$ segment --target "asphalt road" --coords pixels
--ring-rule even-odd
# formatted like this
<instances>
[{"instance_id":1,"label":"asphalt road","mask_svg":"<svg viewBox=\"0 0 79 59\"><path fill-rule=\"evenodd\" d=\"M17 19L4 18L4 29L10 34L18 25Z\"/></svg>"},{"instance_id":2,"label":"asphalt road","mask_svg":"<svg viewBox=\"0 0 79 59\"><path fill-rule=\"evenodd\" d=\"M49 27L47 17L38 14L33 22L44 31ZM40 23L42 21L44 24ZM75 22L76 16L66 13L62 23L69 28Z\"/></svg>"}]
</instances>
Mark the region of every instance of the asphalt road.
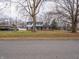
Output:
<instances>
[{"instance_id":1,"label":"asphalt road","mask_svg":"<svg viewBox=\"0 0 79 59\"><path fill-rule=\"evenodd\" d=\"M0 41L0 59L79 59L79 41Z\"/></svg>"}]
</instances>

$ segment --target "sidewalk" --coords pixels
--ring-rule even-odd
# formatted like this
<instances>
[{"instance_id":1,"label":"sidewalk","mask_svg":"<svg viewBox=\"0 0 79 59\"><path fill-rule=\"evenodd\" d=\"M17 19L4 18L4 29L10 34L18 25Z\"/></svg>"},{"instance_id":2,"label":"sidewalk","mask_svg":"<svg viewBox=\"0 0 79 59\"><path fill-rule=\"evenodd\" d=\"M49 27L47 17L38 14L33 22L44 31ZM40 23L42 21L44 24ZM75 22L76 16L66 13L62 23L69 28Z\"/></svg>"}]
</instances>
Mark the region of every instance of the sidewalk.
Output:
<instances>
[{"instance_id":1,"label":"sidewalk","mask_svg":"<svg viewBox=\"0 0 79 59\"><path fill-rule=\"evenodd\" d=\"M36 40L79 40L79 37L59 37L47 38L38 38L26 37L15 37L13 38L0 38L0 41L22 41L26 40L24 41Z\"/></svg>"}]
</instances>

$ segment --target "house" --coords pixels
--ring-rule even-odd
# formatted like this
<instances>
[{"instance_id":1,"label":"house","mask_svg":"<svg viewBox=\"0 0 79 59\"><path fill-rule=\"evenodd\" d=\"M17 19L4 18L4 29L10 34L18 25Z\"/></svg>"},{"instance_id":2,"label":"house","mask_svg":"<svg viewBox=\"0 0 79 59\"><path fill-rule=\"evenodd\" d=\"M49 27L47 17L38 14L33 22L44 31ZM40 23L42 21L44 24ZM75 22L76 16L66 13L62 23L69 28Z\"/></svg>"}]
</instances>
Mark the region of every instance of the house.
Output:
<instances>
[{"instance_id":1,"label":"house","mask_svg":"<svg viewBox=\"0 0 79 59\"><path fill-rule=\"evenodd\" d=\"M15 24L10 24L10 22L6 19L8 18L0 18L0 30L4 31L5 30L9 30L7 31L12 30L18 30Z\"/></svg>"},{"instance_id":2,"label":"house","mask_svg":"<svg viewBox=\"0 0 79 59\"><path fill-rule=\"evenodd\" d=\"M36 24L36 29L38 30L42 30L43 26L43 22L41 21L37 21ZM31 21L27 21L29 22L25 22L27 23L26 26L27 30L29 30L33 29L33 22Z\"/></svg>"}]
</instances>

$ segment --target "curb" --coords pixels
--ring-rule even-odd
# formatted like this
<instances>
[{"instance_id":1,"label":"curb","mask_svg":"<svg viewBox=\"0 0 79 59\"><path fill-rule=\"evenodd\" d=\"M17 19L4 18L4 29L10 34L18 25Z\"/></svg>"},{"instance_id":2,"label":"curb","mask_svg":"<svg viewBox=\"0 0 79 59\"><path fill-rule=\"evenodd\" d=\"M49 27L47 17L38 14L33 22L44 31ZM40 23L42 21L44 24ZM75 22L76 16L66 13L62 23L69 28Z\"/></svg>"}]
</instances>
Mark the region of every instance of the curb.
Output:
<instances>
[{"instance_id":1,"label":"curb","mask_svg":"<svg viewBox=\"0 0 79 59\"><path fill-rule=\"evenodd\" d=\"M15 37L17 38L0 38L0 41L20 41L27 40L25 41L36 40L79 40L79 37L60 37L48 38L37 38L27 37L29 38L25 37L21 38L19 37Z\"/></svg>"}]
</instances>

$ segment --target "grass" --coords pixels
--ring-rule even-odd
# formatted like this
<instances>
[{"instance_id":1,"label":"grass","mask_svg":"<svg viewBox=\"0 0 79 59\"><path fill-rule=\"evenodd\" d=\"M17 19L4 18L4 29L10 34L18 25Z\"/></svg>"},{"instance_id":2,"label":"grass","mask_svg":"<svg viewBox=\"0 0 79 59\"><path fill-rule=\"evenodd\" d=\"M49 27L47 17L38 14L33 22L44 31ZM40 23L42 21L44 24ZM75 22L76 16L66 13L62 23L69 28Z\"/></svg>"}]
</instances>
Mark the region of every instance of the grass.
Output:
<instances>
[{"instance_id":1,"label":"grass","mask_svg":"<svg viewBox=\"0 0 79 59\"><path fill-rule=\"evenodd\" d=\"M73 33L62 31L54 30L56 31L39 31L35 32L27 31L0 31L0 38L10 38L17 37L21 37L28 38L26 37L39 38L48 38L61 37L79 37L79 33Z\"/></svg>"}]
</instances>

